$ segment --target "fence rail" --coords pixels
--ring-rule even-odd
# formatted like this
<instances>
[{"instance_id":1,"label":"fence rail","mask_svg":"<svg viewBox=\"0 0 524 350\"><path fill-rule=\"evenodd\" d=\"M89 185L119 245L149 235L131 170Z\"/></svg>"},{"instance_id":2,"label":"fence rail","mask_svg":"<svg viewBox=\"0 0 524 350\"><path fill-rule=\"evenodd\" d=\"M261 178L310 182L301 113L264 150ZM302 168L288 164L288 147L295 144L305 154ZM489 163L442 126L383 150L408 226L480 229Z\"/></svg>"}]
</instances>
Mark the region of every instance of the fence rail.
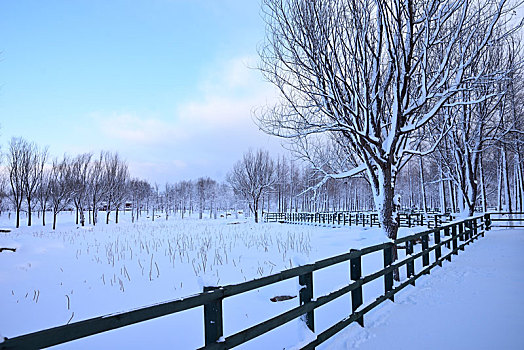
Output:
<instances>
[{"instance_id":1,"label":"fence rail","mask_svg":"<svg viewBox=\"0 0 524 350\"><path fill-rule=\"evenodd\" d=\"M344 211L340 212L330 212L308 213L304 212L288 213L264 213L264 218L265 222L276 222L297 224L301 223L308 224L351 226L376 227L380 226L378 214L371 212L351 212ZM416 212L412 213L399 213L400 227L405 227L426 226L430 228L441 226L446 223L452 221L452 215L448 213L427 213Z\"/></svg>"},{"instance_id":2,"label":"fence rail","mask_svg":"<svg viewBox=\"0 0 524 350\"><path fill-rule=\"evenodd\" d=\"M16 337L0 343L0 350L45 348L88 336L201 306L204 307L204 325L205 343L203 349L228 349L244 343L292 320L301 317L311 331L315 332L315 309L349 293L352 304L349 316L316 335L316 339L302 349L313 349L320 344L353 322L357 322L363 327L365 314L387 299L394 300L394 295L410 284L414 285L417 279L445 260L449 260L467 245L486 233L493 221L500 221L494 214L486 214L472 217L462 221L450 223L388 242L356 250L260 278L239 284L216 287L206 287L203 293L134 310L85 320ZM226 298L282 281L297 277L301 288L299 292L299 306L251 327L225 337L223 333L223 312L222 301ZM325 295L313 298L313 272L343 262L349 262L350 283ZM368 283L383 277L384 292L369 304L363 305L362 287ZM370 274L362 276L362 256L382 252L383 268ZM406 278L395 285L393 279L396 270L406 267ZM421 259L422 270L416 271L415 259ZM399 255L399 259L394 262L395 251L404 253ZM414 246L421 244L420 250L415 252ZM442 247L449 248L443 256ZM430 252L434 259L430 262Z\"/></svg>"},{"instance_id":3,"label":"fence rail","mask_svg":"<svg viewBox=\"0 0 524 350\"><path fill-rule=\"evenodd\" d=\"M501 212L499 213L493 213L490 217L491 222L495 222L491 227L508 228L524 228L524 212L518 212L514 213L508 212Z\"/></svg>"}]
</instances>

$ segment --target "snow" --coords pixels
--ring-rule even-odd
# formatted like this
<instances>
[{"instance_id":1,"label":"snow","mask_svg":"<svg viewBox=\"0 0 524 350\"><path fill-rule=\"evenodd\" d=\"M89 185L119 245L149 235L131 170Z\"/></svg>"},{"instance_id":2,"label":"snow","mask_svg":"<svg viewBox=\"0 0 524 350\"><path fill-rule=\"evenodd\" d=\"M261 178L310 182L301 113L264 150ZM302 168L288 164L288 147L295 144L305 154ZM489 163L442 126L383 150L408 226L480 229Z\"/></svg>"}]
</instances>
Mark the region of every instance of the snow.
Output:
<instances>
[{"instance_id":1,"label":"snow","mask_svg":"<svg viewBox=\"0 0 524 350\"><path fill-rule=\"evenodd\" d=\"M487 235L469 246L449 263L445 262L442 268L433 269L430 275L419 278L415 287L410 286L395 295L395 302L386 301L364 317L365 329L356 324L351 325L324 344L323 349L384 349L524 349L524 338L521 333L524 326L524 302L521 297L524 286L524 276L522 269L524 258L522 251L524 247L524 230L491 230Z\"/></svg>"},{"instance_id":2,"label":"snow","mask_svg":"<svg viewBox=\"0 0 524 350\"><path fill-rule=\"evenodd\" d=\"M0 317L0 331L4 337L12 337L89 318L125 311L187 296L202 292L203 286L235 284L346 252L351 248L357 248L382 242L385 238L380 229L358 229L275 224L254 224L250 220L224 219L198 219L155 218L154 223L142 216L137 223L131 225L129 213L120 213L121 223L83 227L74 226L74 214L61 212L56 232L40 225L15 229L5 213L0 218L0 226L11 228L12 233L0 236L0 246L17 248L16 253L4 251L0 255L0 308L6 317ZM176 344L176 348L191 349L203 346L203 311L201 307L61 345L59 348L107 348L107 343L129 348L164 348ZM299 298L274 304L270 298L280 295L298 295L301 287L296 278L225 299L223 303L225 337L298 306ZM269 344L278 344L288 348L308 338L301 321L296 320L246 344L247 348L263 348ZM349 281L346 265L340 264L315 275L315 294L322 295ZM320 312L317 323L331 323L329 315ZM343 277L340 281L333 278L333 274Z\"/></svg>"},{"instance_id":3,"label":"snow","mask_svg":"<svg viewBox=\"0 0 524 350\"><path fill-rule=\"evenodd\" d=\"M134 309L203 292L204 285L227 285L267 275L356 249L387 241L380 228L329 227L272 223L257 225L248 220L159 218L152 222L141 217L138 223L130 224L130 214L120 214L121 224L79 227L73 223L74 216L69 213L60 214L56 233L49 228L36 225L15 230L5 214L0 216L0 226L12 229L12 233L0 235L0 246L17 248L16 253L5 251L0 254L0 334L7 338L92 317ZM430 308L434 300L445 302L454 299L461 282L468 280L459 274L460 267L467 269L469 276L486 277L486 284L495 272L504 275L500 260L514 261L514 266L522 266L522 258L513 256L523 242L501 242L494 251L495 257L482 260L489 266L477 268L469 261L469 253L479 249L482 256L490 248L489 241L510 231L494 231L467 248L452 262L417 281L417 288L408 287L396 296L397 303L392 304L389 301L365 316L366 329L353 325L345 332L325 345L329 349L368 343L382 337L380 325L394 322L389 318L405 312L408 317L411 309L426 303L426 299L411 303L418 298L427 298L427 313L438 320L434 322L448 323L450 309L442 314ZM203 311L201 307L64 344L57 348L75 349L106 348L113 346L131 349L175 347L186 350L203 346ZM269 299L278 295L298 295L301 287L295 278L223 300L225 337L298 306L299 298L273 303ZM300 320L295 320L239 347L244 349L293 348L306 344L315 337ZM333 291L349 283L349 267L346 261L314 273L314 299ZM347 316L351 308L350 296L344 296L314 311L317 334ZM365 275L382 268L382 251L362 257L363 274ZM496 296L508 295L504 305L514 305L514 311L523 310L515 296L510 294L523 285L504 283ZM384 290L382 278L363 286L364 303L372 301ZM430 284L449 281L450 293ZM400 237L420 230L420 228L401 229ZM467 288L477 284L468 282ZM511 248L508 252L503 243Z\"/></svg>"}]
</instances>

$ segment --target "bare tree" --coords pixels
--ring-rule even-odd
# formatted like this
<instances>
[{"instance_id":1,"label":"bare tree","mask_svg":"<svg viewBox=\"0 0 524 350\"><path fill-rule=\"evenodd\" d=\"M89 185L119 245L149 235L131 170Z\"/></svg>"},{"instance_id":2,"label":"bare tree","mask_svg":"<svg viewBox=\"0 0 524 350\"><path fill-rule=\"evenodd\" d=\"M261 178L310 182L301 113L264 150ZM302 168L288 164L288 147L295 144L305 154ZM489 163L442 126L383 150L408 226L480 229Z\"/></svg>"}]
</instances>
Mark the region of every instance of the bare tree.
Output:
<instances>
[{"instance_id":1,"label":"bare tree","mask_svg":"<svg viewBox=\"0 0 524 350\"><path fill-rule=\"evenodd\" d=\"M489 43L502 15L510 10L505 1L416 1L272 0L263 0L267 29L267 43L261 52L261 71L280 90L281 102L274 107L259 114L260 125L267 133L291 139L295 151L305 158L311 160L326 177L341 178L365 172L372 189L381 225L387 236L393 239L397 238L398 224L394 203L396 178L405 161L406 155L422 153L413 146L414 135L430 121L456 95L491 71L483 71L478 76L469 75L469 68ZM346 168L339 169L318 165L323 159L314 158L314 148L328 143L336 145L348 159ZM460 104L470 104L478 101L464 100Z\"/></svg>"},{"instance_id":2,"label":"bare tree","mask_svg":"<svg viewBox=\"0 0 524 350\"><path fill-rule=\"evenodd\" d=\"M41 149L33 142L21 141L22 149L22 160L21 164L23 193L26 200L28 220L28 226L31 226L32 222L32 218L33 200L38 187L40 178L44 168L45 163L47 160L47 147Z\"/></svg>"},{"instance_id":3,"label":"bare tree","mask_svg":"<svg viewBox=\"0 0 524 350\"><path fill-rule=\"evenodd\" d=\"M76 224L78 225L80 220L81 225L85 226L85 216L84 212L88 204L88 183L89 167L92 155L91 153L85 153L77 156L73 159L72 164L73 169L72 172L72 181L73 191L72 196L76 211Z\"/></svg>"},{"instance_id":4,"label":"bare tree","mask_svg":"<svg viewBox=\"0 0 524 350\"><path fill-rule=\"evenodd\" d=\"M139 218L143 201L149 196L151 189L151 185L146 181L137 179L133 179L129 181L129 191L132 199L134 211L133 209L132 214L132 222L133 222Z\"/></svg>"},{"instance_id":5,"label":"bare tree","mask_svg":"<svg viewBox=\"0 0 524 350\"><path fill-rule=\"evenodd\" d=\"M73 193L74 184L73 181L73 168L71 159L64 155L64 158L60 162L54 159L49 184L51 205L53 210L53 230L56 230L57 214L64 210L71 204Z\"/></svg>"},{"instance_id":6,"label":"bare tree","mask_svg":"<svg viewBox=\"0 0 524 350\"><path fill-rule=\"evenodd\" d=\"M51 194L50 180L51 178L52 169L44 169L40 175L39 184L37 192L37 197L39 205L39 209L42 213L42 225L45 226L46 224L46 213L48 206Z\"/></svg>"},{"instance_id":7,"label":"bare tree","mask_svg":"<svg viewBox=\"0 0 524 350\"><path fill-rule=\"evenodd\" d=\"M276 182L276 177L274 163L267 151L258 150L254 152L250 150L243 155L243 159L237 162L228 176L228 181L234 190L242 195L248 201L250 211L254 213L256 224L259 220L259 202L263 195L267 193Z\"/></svg>"},{"instance_id":8,"label":"bare tree","mask_svg":"<svg viewBox=\"0 0 524 350\"><path fill-rule=\"evenodd\" d=\"M92 219L93 225L96 225L98 221L98 210L101 202L105 195L106 191L106 184L104 180L105 178L104 171L105 173L104 162L105 152L102 151L97 159L92 162L88 172L88 193L90 205L90 209L92 210Z\"/></svg>"},{"instance_id":9,"label":"bare tree","mask_svg":"<svg viewBox=\"0 0 524 350\"><path fill-rule=\"evenodd\" d=\"M215 195L216 197L215 189L217 184L216 181L208 177L200 177L196 182L196 192L198 200L199 212L199 219L203 219L203 212L206 208L210 210L209 216L211 219L214 204L216 200Z\"/></svg>"},{"instance_id":10,"label":"bare tree","mask_svg":"<svg viewBox=\"0 0 524 350\"><path fill-rule=\"evenodd\" d=\"M129 192L128 193L129 185L128 187L129 181L129 173L127 164L125 162L121 162L117 170L116 177L116 187L114 193L113 199L115 211L115 223L118 223L119 219L119 213L121 208L125 206L126 199L128 198Z\"/></svg>"},{"instance_id":11,"label":"bare tree","mask_svg":"<svg viewBox=\"0 0 524 350\"><path fill-rule=\"evenodd\" d=\"M15 209L16 221L16 228L20 228L20 213L24 197L23 169L24 155L26 145L26 141L21 138L12 138L9 143L9 148L7 154L7 170L9 177L9 181L11 190L11 194L10 198Z\"/></svg>"},{"instance_id":12,"label":"bare tree","mask_svg":"<svg viewBox=\"0 0 524 350\"><path fill-rule=\"evenodd\" d=\"M127 164L119 157L118 153L106 153L104 159L104 181L106 188L105 196L106 202L106 224L109 223L110 214L113 209L118 209L118 207L121 203L125 194L126 182L129 176Z\"/></svg>"},{"instance_id":13,"label":"bare tree","mask_svg":"<svg viewBox=\"0 0 524 350\"><path fill-rule=\"evenodd\" d=\"M1 171L0 172L0 216L3 211L4 211L6 207L4 203L5 199L9 197L9 193L8 184L9 183L7 174L5 172Z\"/></svg>"}]
</instances>

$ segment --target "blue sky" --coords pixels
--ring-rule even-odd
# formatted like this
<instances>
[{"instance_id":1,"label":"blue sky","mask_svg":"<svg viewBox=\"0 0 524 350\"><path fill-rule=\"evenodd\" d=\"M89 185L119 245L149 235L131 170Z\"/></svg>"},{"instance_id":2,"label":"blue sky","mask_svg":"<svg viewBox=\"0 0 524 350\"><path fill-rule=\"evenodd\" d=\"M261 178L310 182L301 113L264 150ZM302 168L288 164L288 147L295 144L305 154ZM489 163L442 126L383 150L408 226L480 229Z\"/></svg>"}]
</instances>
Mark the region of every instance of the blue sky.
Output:
<instances>
[{"instance_id":1,"label":"blue sky","mask_svg":"<svg viewBox=\"0 0 524 350\"><path fill-rule=\"evenodd\" d=\"M1 0L0 6L0 143L4 149L10 137L21 136L42 146L47 145L53 156L103 150L117 151L128 160L132 174L159 183L206 176L222 179L225 174L249 147L261 147L280 152L279 141L260 132L252 121L251 110L274 99L274 91L257 70L257 47L262 43L265 30L258 1L206 0L79 1L15 1Z\"/></svg>"}]
</instances>

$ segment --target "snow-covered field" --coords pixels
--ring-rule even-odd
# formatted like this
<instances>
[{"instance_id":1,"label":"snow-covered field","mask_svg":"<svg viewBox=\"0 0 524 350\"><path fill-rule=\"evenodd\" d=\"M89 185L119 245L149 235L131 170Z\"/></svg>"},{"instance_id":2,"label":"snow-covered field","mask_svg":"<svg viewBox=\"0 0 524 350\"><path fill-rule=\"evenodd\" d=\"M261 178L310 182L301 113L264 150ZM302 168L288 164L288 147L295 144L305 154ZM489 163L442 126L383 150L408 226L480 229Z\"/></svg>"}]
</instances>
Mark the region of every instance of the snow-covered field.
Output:
<instances>
[{"instance_id":1,"label":"snow-covered field","mask_svg":"<svg viewBox=\"0 0 524 350\"><path fill-rule=\"evenodd\" d=\"M16 252L5 251L0 254L0 336L10 337L105 314L128 310L201 292L204 285L223 285L237 283L278 272L284 269L346 252L351 248L364 247L385 241L383 234L378 228L337 228L300 225L256 224L247 219L195 219L157 218L154 222L144 216L136 224L130 224L130 214L121 215L122 223L84 227L74 226L74 215L62 213L57 231L37 224L31 228L23 227L0 235L0 247L18 248ZM201 307L58 346L64 348L107 348L116 346L130 348L196 348L203 345L203 312ZM292 279L224 300L224 334L229 335L297 306L298 298L273 304L269 299L277 295L298 295L298 280ZM239 348L292 348L312 336L297 319ZM328 293L349 282L348 262L314 273L314 297ZM315 310L316 330L321 331L348 315L351 309L350 297L346 296ZM382 267L381 253L363 257L363 273L367 274ZM373 300L384 289L381 279L364 286L364 302ZM12 228L13 224L4 213L0 218L0 228Z\"/></svg>"}]
</instances>

